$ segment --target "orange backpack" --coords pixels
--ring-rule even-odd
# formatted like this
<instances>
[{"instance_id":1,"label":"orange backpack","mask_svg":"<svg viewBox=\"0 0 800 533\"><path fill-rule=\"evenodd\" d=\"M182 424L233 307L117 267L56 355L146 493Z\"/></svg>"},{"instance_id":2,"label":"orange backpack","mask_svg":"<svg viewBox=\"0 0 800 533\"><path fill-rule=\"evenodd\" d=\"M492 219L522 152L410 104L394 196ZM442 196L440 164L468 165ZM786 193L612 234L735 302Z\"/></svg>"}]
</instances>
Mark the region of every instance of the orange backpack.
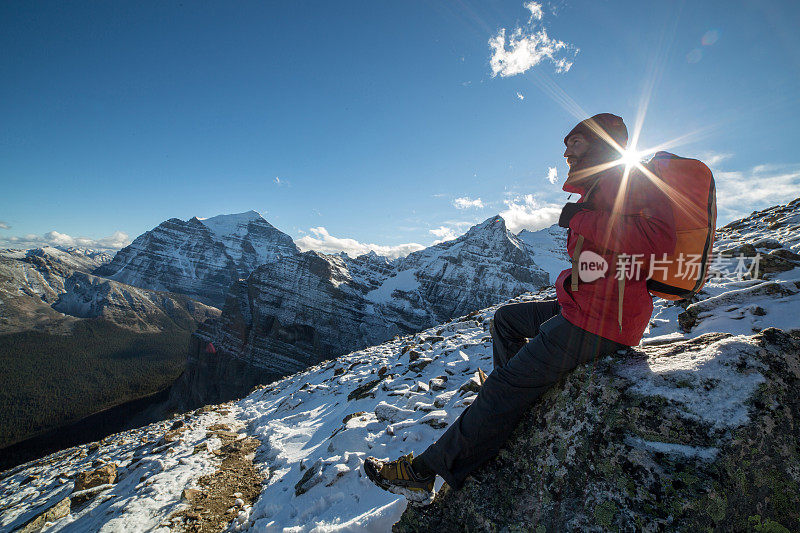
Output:
<instances>
[{"instance_id":1,"label":"orange backpack","mask_svg":"<svg viewBox=\"0 0 800 533\"><path fill-rule=\"evenodd\" d=\"M665 258L655 258L651 276L646 283L650 294L669 300L688 299L698 292L705 283L712 254L716 221L716 206L715 183L711 170L699 160L684 158L662 151L655 154L644 166L662 180L661 188L670 201L673 210L677 236L676 249Z\"/></svg>"}]
</instances>

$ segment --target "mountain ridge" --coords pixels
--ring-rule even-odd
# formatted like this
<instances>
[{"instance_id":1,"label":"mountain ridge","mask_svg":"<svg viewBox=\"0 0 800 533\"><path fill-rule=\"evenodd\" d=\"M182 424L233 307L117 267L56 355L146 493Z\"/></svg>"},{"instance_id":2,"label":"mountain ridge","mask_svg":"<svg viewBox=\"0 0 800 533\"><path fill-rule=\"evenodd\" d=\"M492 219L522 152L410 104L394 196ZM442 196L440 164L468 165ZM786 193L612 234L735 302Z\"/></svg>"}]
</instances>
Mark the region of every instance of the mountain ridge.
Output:
<instances>
[{"instance_id":1,"label":"mountain ridge","mask_svg":"<svg viewBox=\"0 0 800 533\"><path fill-rule=\"evenodd\" d=\"M232 365L239 369L244 362L249 370L239 372L242 394L261 379L270 379L300 370L319 361L382 342L396 335L406 335L526 292L539 290L549 284L549 274L533 263L531 250L507 229L501 217L491 217L456 239L438 244L390 263L376 254L366 254L353 258L340 254L332 255L308 251L257 267L250 276L231 284L220 318L204 324L195 335L200 340L190 348L188 369L176 385L171 398L181 409L195 406L183 400L202 398L198 391L207 390L206 401L221 401L228 398L216 395L218 381L224 377L229 385L237 380L227 367ZM214 362L200 364L201 354L194 352L210 341L219 354Z\"/></svg>"},{"instance_id":2,"label":"mountain ridge","mask_svg":"<svg viewBox=\"0 0 800 533\"><path fill-rule=\"evenodd\" d=\"M205 408L54 454L0 474L0 527L12 529L46 516L53 530L140 530L161 527L189 529L203 523L206 498L214 496L201 480L212 474L231 475L224 467L239 447L251 451L251 438L260 441L247 466L259 471L258 494L237 500L234 487L219 487L227 510L222 521L235 531L364 531L409 530L468 528L478 531L506 528L658 530L796 530L800 525L798 494L800 461L795 443L800 410L795 391L800 381L800 333L796 320L800 299L800 204L800 199L720 228L719 250L767 254L788 262L772 262L759 278L739 280L727 276L710 280L695 301L682 305L656 299L653 318L640 346L575 370L534 405L503 450L459 491L441 490L433 506L421 511L406 506L405 498L377 489L366 479L361 465L367 454L386 459L427 447L474 400L481 384L476 371L492 369L490 322L500 304L319 364L256 389L240 400ZM77 475L112 467L116 476L90 493L74 492ZM504 304L553 297L550 289L512 299ZM730 257L716 265L721 268L736 264ZM208 362L215 354L200 354Z\"/></svg>"}]
</instances>

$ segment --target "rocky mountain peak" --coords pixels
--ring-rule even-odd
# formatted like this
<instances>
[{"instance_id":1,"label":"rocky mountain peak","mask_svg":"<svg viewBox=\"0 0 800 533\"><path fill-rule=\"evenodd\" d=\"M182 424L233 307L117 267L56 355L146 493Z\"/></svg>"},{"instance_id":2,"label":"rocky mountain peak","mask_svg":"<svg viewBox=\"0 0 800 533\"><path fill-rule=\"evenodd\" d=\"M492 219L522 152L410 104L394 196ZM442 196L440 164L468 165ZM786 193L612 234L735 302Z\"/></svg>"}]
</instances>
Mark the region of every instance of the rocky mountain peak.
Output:
<instances>
[{"instance_id":1,"label":"rocky mountain peak","mask_svg":"<svg viewBox=\"0 0 800 533\"><path fill-rule=\"evenodd\" d=\"M504 218L498 214L488 218L482 222L473 226L468 230L467 234L476 234L482 232L497 232L501 234L507 231L507 229Z\"/></svg>"},{"instance_id":2,"label":"rocky mountain peak","mask_svg":"<svg viewBox=\"0 0 800 533\"><path fill-rule=\"evenodd\" d=\"M551 283L555 281L559 273L565 268L570 259L566 251L567 243L567 231L556 224L536 231L522 230L517 234L517 238L523 243L533 256L536 263L549 274Z\"/></svg>"},{"instance_id":3,"label":"rocky mountain peak","mask_svg":"<svg viewBox=\"0 0 800 533\"><path fill-rule=\"evenodd\" d=\"M373 249L368 252L360 255L355 258L355 260L365 263L384 266L388 265L392 262L388 258L382 255L377 254Z\"/></svg>"},{"instance_id":4,"label":"rocky mountain peak","mask_svg":"<svg viewBox=\"0 0 800 533\"><path fill-rule=\"evenodd\" d=\"M219 323L208 325L200 334L237 361L247 361L255 367L249 374L265 369L274 375L297 370L317 361L383 341L397 334L411 333L529 291L536 291L548 285L548 274L532 261L533 254L508 230L502 217L491 217L457 239L441 243L392 262L372 251L354 258L343 253L331 255L310 251L260 266L246 279L232 287ZM184 390L213 390L223 372L201 376L211 366L189 367Z\"/></svg>"},{"instance_id":5,"label":"rocky mountain peak","mask_svg":"<svg viewBox=\"0 0 800 533\"><path fill-rule=\"evenodd\" d=\"M217 215L209 218L203 218L195 217L192 219L198 221L220 237L228 236L235 233L241 233L246 232L249 225L255 223L271 228L273 227L261 214L254 210L250 210L242 213Z\"/></svg>"},{"instance_id":6,"label":"rocky mountain peak","mask_svg":"<svg viewBox=\"0 0 800 533\"><path fill-rule=\"evenodd\" d=\"M218 307L223 305L227 290L231 283L241 278L246 278L257 266L300 253L291 237L271 225L256 210L242 213L217 216L205 219L194 217L186 221L175 218L170 219L135 239L131 245L119 251L111 262L97 270L95 274L140 287L182 293Z\"/></svg>"},{"instance_id":7,"label":"rocky mountain peak","mask_svg":"<svg viewBox=\"0 0 800 533\"><path fill-rule=\"evenodd\" d=\"M498 214L488 218L482 222L473 226L466 232L453 241L471 241L475 240L486 241L493 241L506 244L506 241L516 244L516 236L508 230L504 219Z\"/></svg>"}]
</instances>

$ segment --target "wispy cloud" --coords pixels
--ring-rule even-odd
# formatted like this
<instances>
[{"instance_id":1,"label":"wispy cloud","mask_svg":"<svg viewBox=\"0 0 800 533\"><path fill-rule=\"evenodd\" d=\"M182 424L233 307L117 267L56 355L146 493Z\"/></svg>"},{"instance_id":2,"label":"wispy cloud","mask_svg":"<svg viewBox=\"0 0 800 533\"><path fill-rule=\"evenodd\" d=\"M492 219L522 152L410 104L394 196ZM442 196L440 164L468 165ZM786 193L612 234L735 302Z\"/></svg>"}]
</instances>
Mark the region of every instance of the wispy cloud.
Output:
<instances>
[{"instance_id":1,"label":"wispy cloud","mask_svg":"<svg viewBox=\"0 0 800 533\"><path fill-rule=\"evenodd\" d=\"M569 71L573 64L573 60L579 49L569 43L550 37L543 23L543 15L542 4L535 2L529 2L523 5L531 14L527 24L522 27L517 27L507 35L506 28L501 28L496 35L489 40L489 44L492 51L490 62L493 77L497 76L506 77L523 73L546 60L553 64L557 73L561 73Z\"/></svg>"},{"instance_id":2,"label":"wispy cloud","mask_svg":"<svg viewBox=\"0 0 800 533\"><path fill-rule=\"evenodd\" d=\"M508 229L515 233L523 229L527 229L533 231L548 227L557 222L562 206L554 204L538 201L532 194L528 194L510 199L504 200L507 208L499 213L506 222Z\"/></svg>"},{"instance_id":3,"label":"wispy cloud","mask_svg":"<svg viewBox=\"0 0 800 533\"><path fill-rule=\"evenodd\" d=\"M85 237L75 237L55 231L51 231L43 235L29 234L22 236L14 236L0 239L0 247L24 249L37 248L45 246L56 246L65 248L74 247L106 251L115 251L129 245L131 241L127 233L120 231L115 231L112 235L98 239L93 239Z\"/></svg>"},{"instance_id":4,"label":"wispy cloud","mask_svg":"<svg viewBox=\"0 0 800 533\"><path fill-rule=\"evenodd\" d=\"M360 242L355 239L336 237L330 234L324 226L309 228L310 234L295 240L298 247L304 251L311 250L331 254L343 252L352 257L364 254L373 251L378 254L392 259L405 256L412 252L425 248L425 246L415 243L409 243L393 246L389 246Z\"/></svg>"},{"instance_id":5,"label":"wispy cloud","mask_svg":"<svg viewBox=\"0 0 800 533\"><path fill-rule=\"evenodd\" d=\"M483 201L479 198L473 199L466 197L460 197L453 200L453 206L458 209L479 208L483 208L484 206Z\"/></svg>"},{"instance_id":6,"label":"wispy cloud","mask_svg":"<svg viewBox=\"0 0 800 533\"><path fill-rule=\"evenodd\" d=\"M751 211L763 209L776 204L785 203L794 199L800 197L800 165L768 165L758 165L746 171L723 171L715 172L717 191L718 219L719 225L723 225L735 219L747 216Z\"/></svg>"},{"instance_id":7,"label":"wispy cloud","mask_svg":"<svg viewBox=\"0 0 800 533\"><path fill-rule=\"evenodd\" d=\"M0 229L11 229L11 226L7 223L3 221L0 221Z\"/></svg>"},{"instance_id":8,"label":"wispy cloud","mask_svg":"<svg viewBox=\"0 0 800 533\"><path fill-rule=\"evenodd\" d=\"M548 167L547 180L552 184L553 184L557 183L558 179L557 167Z\"/></svg>"},{"instance_id":9,"label":"wispy cloud","mask_svg":"<svg viewBox=\"0 0 800 533\"><path fill-rule=\"evenodd\" d=\"M720 164L724 161L728 160L734 156L730 153L706 152L700 156L700 160L704 162L707 166L713 170L717 170Z\"/></svg>"},{"instance_id":10,"label":"wispy cloud","mask_svg":"<svg viewBox=\"0 0 800 533\"><path fill-rule=\"evenodd\" d=\"M443 223L454 227L458 230L462 231L480 222L480 220L467 221L461 220L447 220Z\"/></svg>"}]
</instances>

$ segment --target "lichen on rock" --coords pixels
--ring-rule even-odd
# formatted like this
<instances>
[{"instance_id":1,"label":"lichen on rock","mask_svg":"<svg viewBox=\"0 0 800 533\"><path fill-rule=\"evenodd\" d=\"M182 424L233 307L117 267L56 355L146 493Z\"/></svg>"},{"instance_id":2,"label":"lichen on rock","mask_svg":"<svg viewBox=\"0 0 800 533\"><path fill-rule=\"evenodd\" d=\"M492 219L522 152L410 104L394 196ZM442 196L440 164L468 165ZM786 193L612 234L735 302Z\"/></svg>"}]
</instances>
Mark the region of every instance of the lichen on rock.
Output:
<instances>
[{"instance_id":1,"label":"lichen on rock","mask_svg":"<svg viewBox=\"0 0 800 533\"><path fill-rule=\"evenodd\" d=\"M769 527L775 531L800 529L800 395L800 340L771 327L752 337L709 334L687 341L660 346L648 346L579 367L546 394L530 409L497 457L476 471L458 492L445 486L432 505L424 508L409 507L394 528L395 532L426 531L662 531L743 531Z\"/></svg>"}]
</instances>

